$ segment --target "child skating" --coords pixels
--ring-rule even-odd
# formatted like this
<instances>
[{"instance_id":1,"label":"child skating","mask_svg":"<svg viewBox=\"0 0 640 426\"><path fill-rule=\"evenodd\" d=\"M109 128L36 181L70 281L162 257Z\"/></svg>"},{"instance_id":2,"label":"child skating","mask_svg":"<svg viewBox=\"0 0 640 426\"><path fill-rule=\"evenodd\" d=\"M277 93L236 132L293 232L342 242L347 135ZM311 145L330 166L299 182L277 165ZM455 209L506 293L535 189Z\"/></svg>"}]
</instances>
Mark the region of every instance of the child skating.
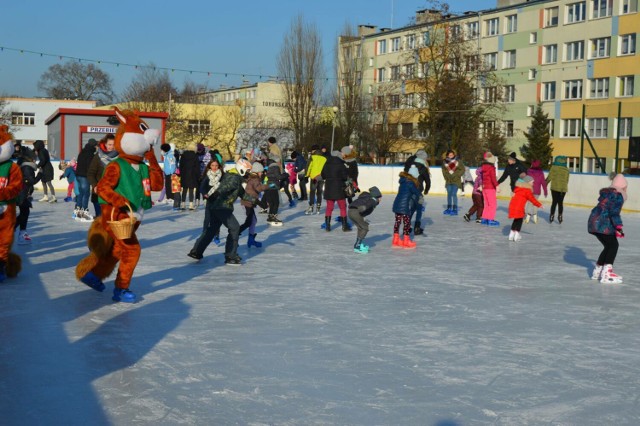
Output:
<instances>
[{"instance_id":1,"label":"child skating","mask_svg":"<svg viewBox=\"0 0 640 426\"><path fill-rule=\"evenodd\" d=\"M525 215L525 206L528 201L538 208L542 208L542 204L535 198L532 191L534 178L528 175L526 175L516 181L514 193L509 205L509 218L512 218L513 220L509 236L509 241L513 241L517 242L521 240L521 235L520 233Z\"/></svg>"},{"instance_id":2,"label":"child skating","mask_svg":"<svg viewBox=\"0 0 640 426\"><path fill-rule=\"evenodd\" d=\"M415 166L411 166L408 173L400 172L399 187L398 192L393 204L393 211L395 214L394 231L392 245L393 247L416 248L416 243L410 240L411 222L411 216L419 206L420 193L418 180L419 172ZM399 229L401 221L403 224L403 239L400 240Z\"/></svg>"},{"instance_id":3,"label":"child skating","mask_svg":"<svg viewBox=\"0 0 640 426\"><path fill-rule=\"evenodd\" d=\"M370 188L368 192L362 192L357 199L352 202L349 206L348 212L348 216L357 228L357 238L354 247L354 252L364 254L369 253L369 246L365 245L363 241L369 230L369 224L363 217L370 215L380 202L382 195L379 189L375 186Z\"/></svg>"},{"instance_id":4,"label":"child skating","mask_svg":"<svg viewBox=\"0 0 640 426\"><path fill-rule=\"evenodd\" d=\"M598 280L602 283L613 284L618 284L623 282L622 277L613 272L613 266L619 246L618 238L624 238L623 225L620 215L622 207L627 198L627 182L625 178L622 174L618 174L613 178L611 186L600 190L598 203L592 210L588 220L588 232L594 235L603 246L603 249L599 256L592 274L592 280Z\"/></svg>"}]
</instances>

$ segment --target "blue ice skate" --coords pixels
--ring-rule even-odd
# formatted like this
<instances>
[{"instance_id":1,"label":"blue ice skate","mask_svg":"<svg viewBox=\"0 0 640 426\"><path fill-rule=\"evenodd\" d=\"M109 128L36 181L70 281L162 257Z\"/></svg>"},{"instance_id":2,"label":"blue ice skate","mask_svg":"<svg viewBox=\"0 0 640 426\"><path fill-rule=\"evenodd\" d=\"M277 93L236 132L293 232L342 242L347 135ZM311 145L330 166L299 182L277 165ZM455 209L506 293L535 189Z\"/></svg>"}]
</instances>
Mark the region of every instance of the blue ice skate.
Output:
<instances>
[{"instance_id":1,"label":"blue ice skate","mask_svg":"<svg viewBox=\"0 0 640 426\"><path fill-rule=\"evenodd\" d=\"M99 292L104 292L105 286L101 279L94 274L93 272L89 271L79 280L89 287Z\"/></svg>"},{"instance_id":2,"label":"blue ice skate","mask_svg":"<svg viewBox=\"0 0 640 426\"><path fill-rule=\"evenodd\" d=\"M117 302L130 303L136 303L136 295L128 289L114 288L112 300Z\"/></svg>"},{"instance_id":3,"label":"blue ice skate","mask_svg":"<svg viewBox=\"0 0 640 426\"><path fill-rule=\"evenodd\" d=\"M488 226L492 227L496 227L500 226L500 222L495 220L492 220L488 221Z\"/></svg>"},{"instance_id":4,"label":"blue ice skate","mask_svg":"<svg viewBox=\"0 0 640 426\"><path fill-rule=\"evenodd\" d=\"M248 238L247 246L250 248L251 246L255 246L257 248L261 248L262 246L262 242L259 242L255 240L257 234L250 234Z\"/></svg>"}]
</instances>

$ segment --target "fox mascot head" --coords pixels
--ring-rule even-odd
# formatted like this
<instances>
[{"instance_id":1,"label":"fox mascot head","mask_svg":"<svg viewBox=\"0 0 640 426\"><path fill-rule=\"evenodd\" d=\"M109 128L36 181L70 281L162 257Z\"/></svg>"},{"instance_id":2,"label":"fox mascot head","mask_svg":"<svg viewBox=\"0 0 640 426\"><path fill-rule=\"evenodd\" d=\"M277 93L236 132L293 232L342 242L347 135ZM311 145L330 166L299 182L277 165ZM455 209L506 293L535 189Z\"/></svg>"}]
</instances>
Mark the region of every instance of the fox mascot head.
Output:
<instances>
[{"instance_id":1,"label":"fox mascot head","mask_svg":"<svg viewBox=\"0 0 640 426\"><path fill-rule=\"evenodd\" d=\"M118 152L120 158L124 158L131 163L141 163L145 155L157 141L160 135L159 131L155 129L151 129L145 121L140 118L137 112L126 110L121 111L116 107L114 107L115 114L120 123L115 136L115 148Z\"/></svg>"},{"instance_id":2,"label":"fox mascot head","mask_svg":"<svg viewBox=\"0 0 640 426\"><path fill-rule=\"evenodd\" d=\"M8 125L0 125L0 162L3 162L11 158L15 150L12 134L8 132Z\"/></svg>"}]
</instances>

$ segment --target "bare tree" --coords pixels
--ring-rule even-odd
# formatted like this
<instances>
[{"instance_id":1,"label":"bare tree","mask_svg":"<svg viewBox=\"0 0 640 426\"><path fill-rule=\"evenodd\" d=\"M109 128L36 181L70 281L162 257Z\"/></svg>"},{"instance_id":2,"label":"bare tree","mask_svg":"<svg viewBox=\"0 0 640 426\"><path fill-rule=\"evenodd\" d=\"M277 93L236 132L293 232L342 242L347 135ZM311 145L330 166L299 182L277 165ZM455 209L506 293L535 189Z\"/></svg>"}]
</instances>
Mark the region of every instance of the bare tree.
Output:
<instances>
[{"instance_id":1,"label":"bare tree","mask_svg":"<svg viewBox=\"0 0 640 426\"><path fill-rule=\"evenodd\" d=\"M9 126L9 131L11 131L12 121L12 115L10 109L9 111L8 102L2 97L0 97L0 124L4 124L8 126Z\"/></svg>"},{"instance_id":2,"label":"bare tree","mask_svg":"<svg viewBox=\"0 0 640 426\"><path fill-rule=\"evenodd\" d=\"M343 28L339 41L336 53L337 90L335 91L333 104L339 107L339 112L336 118L338 122L337 130L338 134L337 139L349 144L366 123L363 107L363 95L362 86L366 52L363 52L362 38L358 37L352 26L346 22Z\"/></svg>"},{"instance_id":3,"label":"bare tree","mask_svg":"<svg viewBox=\"0 0 640 426\"><path fill-rule=\"evenodd\" d=\"M112 89L112 81L109 75L93 64L83 64L79 62L71 61L64 64L55 64L51 66L42 74L38 83L38 88L52 98L61 99L94 100L101 104L113 103L115 96Z\"/></svg>"},{"instance_id":4,"label":"bare tree","mask_svg":"<svg viewBox=\"0 0 640 426\"><path fill-rule=\"evenodd\" d=\"M438 156L448 149L454 149L463 154L466 159L477 159L483 149L480 130L485 122L496 121L504 110L502 83L497 77L491 64L481 59L474 38L469 36L456 22L446 19L450 16L448 4L438 1L429 1L433 8L429 10L414 35L414 44L405 59L407 72L405 77L407 93L413 93L420 116L419 128L426 137L426 149L434 156Z\"/></svg>"},{"instance_id":5,"label":"bare tree","mask_svg":"<svg viewBox=\"0 0 640 426\"><path fill-rule=\"evenodd\" d=\"M301 14L292 20L289 31L285 36L277 60L277 67L279 75L286 82L283 86L285 102L285 107L295 134L295 144L296 148L304 146L314 119L313 113L322 88L320 83L323 71L323 55L320 35L315 25L305 22Z\"/></svg>"}]
</instances>

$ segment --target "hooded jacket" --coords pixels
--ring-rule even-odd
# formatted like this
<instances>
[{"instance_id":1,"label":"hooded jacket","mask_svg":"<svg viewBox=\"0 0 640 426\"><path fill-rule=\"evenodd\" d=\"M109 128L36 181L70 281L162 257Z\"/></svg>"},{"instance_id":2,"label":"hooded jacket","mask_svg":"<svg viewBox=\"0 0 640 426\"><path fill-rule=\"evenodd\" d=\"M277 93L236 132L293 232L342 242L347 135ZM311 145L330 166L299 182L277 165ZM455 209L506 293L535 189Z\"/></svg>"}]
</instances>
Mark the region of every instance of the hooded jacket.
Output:
<instances>
[{"instance_id":1,"label":"hooded jacket","mask_svg":"<svg viewBox=\"0 0 640 426\"><path fill-rule=\"evenodd\" d=\"M600 190L598 204L592 209L588 221L588 232L594 234L615 235L616 227L621 227L623 224L620 214L624 201L623 195L614 188L608 187Z\"/></svg>"},{"instance_id":2,"label":"hooded jacket","mask_svg":"<svg viewBox=\"0 0 640 426\"><path fill-rule=\"evenodd\" d=\"M38 161L37 165L41 172L42 173L40 178L44 182L48 182L53 180L54 174L54 170L50 160L50 156L48 150L44 146L44 141L40 140L36 140L33 145L37 153Z\"/></svg>"},{"instance_id":3,"label":"hooded jacket","mask_svg":"<svg viewBox=\"0 0 640 426\"><path fill-rule=\"evenodd\" d=\"M399 189L393 204L393 213L410 216L415 212L418 207L418 203L421 193L419 189L419 185L417 179L409 174L404 172L400 172Z\"/></svg>"},{"instance_id":4,"label":"hooded jacket","mask_svg":"<svg viewBox=\"0 0 640 426\"><path fill-rule=\"evenodd\" d=\"M347 169L344 161L340 158L336 156L331 156L326 161L321 173L323 179L325 180L324 195L324 200L343 200L346 198L344 190L346 185L346 181L348 178L348 169Z\"/></svg>"}]
</instances>

